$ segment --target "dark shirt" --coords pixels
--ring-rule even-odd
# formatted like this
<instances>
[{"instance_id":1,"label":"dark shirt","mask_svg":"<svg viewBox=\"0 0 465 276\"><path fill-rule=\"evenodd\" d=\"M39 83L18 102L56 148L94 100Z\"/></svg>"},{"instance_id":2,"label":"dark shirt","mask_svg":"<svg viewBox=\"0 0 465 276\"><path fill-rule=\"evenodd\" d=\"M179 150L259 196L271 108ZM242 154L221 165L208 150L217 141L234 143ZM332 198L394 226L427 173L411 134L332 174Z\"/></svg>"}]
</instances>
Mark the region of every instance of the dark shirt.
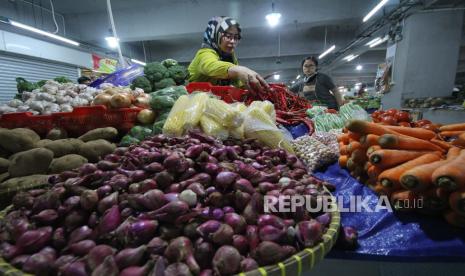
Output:
<instances>
[{"instance_id":1,"label":"dark shirt","mask_svg":"<svg viewBox=\"0 0 465 276\"><path fill-rule=\"evenodd\" d=\"M325 105L329 108L338 109L337 101L335 97L331 91L336 91L336 88L331 78L327 75L323 73L318 73L311 77L305 77L300 79L293 85L290 88L291 91L311 101L317 101L321 104Z\"/></svg>"}]
</instances>

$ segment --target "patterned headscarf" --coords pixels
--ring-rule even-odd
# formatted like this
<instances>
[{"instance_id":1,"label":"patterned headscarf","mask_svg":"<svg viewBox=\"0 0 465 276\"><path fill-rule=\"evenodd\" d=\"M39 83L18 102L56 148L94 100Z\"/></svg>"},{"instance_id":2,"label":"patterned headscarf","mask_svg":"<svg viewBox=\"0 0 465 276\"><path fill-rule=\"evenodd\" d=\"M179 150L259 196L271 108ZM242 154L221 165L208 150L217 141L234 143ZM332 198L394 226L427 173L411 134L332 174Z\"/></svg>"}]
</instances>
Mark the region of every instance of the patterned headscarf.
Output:
<instances>
[{"instance_id":1,"label":"patterned headscarf","mask_svg":"<svg viewBox=\"0 0 465 276\"><path fill-rule=\"evenodd\" d=\"M240 34L241 30L239 24L235 19L229 17L221 16L215 16L209 20L207 27L204 33L202 48L211 48L218 52L221 56L226 55L220 49L220 44L222 33L232 26L236 26Z\"/></svg>"}]
</instances>

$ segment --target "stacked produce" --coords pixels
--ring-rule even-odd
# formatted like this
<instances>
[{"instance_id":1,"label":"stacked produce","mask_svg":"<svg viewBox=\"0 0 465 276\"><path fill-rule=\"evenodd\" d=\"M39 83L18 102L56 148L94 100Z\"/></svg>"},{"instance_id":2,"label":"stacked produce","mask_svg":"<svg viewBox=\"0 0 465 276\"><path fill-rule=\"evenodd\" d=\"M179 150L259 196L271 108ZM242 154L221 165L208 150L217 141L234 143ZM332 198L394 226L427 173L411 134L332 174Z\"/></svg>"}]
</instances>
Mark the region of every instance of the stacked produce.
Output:
<instances>
[{"instance_id":1,"label":"stacked produce","mask_svg":"<svg viewBox=\"0 0 465 276\"><path fill-rule=\"evenodd\" d=\"M289 152L293 152L291 145L284 137L282 133L276 126L276 115L273 104L267 101L262 102L258 101L252 102L248 108L243 104L239 103L230 105L221 100L211 97L206 93L199 92L179 97L171 110L167 119L163 127L163 133L170 136L180 136L190 130L200 127L205 134L212 135L223 140L231 136L238 139L249 138L258 139L259 141L272 148L283 148Z\"/></svg>"},{"instance_id":2,"label":"stacked produce","mask_svg":"<svg viewBox=\"0 0 465 276\"><path fill-rule=\"evenodd\" d=\"M325 107L319 106L314 106L307 110L307 115L312 118L315 126L315 131L319 132L320 131L327 132L334 129L337 130L343 128L345 123L349 120L354 119L368 120L369 116L365 110L359 106L354 104L349 103L341 106L340 109L339 114L332 112Z\"/></svg>"},{"instance_id":3,"label":"stacked produce","mask_svg":"<svg viewBox=\"0 0 465 276\"><path fill-rule=\"evenodd\" d=\"M444 141L433 131L427 129L396 126L389 126L363 121L353 120L346 125L346 132L338 137L340 144L340 155L339 164L351 171L351 175L357 178L361 182L365 183L377 193L389 196L394 207L401 211L414 211L431 215L442 215L450 224L461 227L465 227L464 205L465 201L465 150L461 150L465 144L465 136L460 136L451 143ZM443 131L454 131L465 130L464 124L457 124L441 127ZM421 207L419 202L424 203Z\"/></svg>"},{"instance_id":4,"label":"stacked produce","mask_svg":"<svg viewBox=\"0 0 465 276\"><path fill-rule=\"evenodd\" d=\"M187 77L187 69L183 66L178 64L176 60L171 59L167 59L161 62L156 62L148 63L144 68L144 76L141 76L134 79L131 86L132 89L138 88L142 89L147 93L154 92L166 88L173 86L180 85L184 85Z\"/></svg>"},{"instance_id":5,"label":"stacked produce","mask_svg":"<svg viewBox=\"0 0 465 276\"><path fill-rule=\"evenodd\" d=\"M0 224L0 255L10 263L25 272L55 275L230 275L255 269L259 266L272 265L289 257L300 249L317 245L329 226L332 216L328 213L310 213L302 207L295 212L263 213L264 194L277 198L283 195L305 194L314 198L325 193L323 183L308 175L303 164L297 157L282 150L262 146L255 140L227 140L223 143L197 132L190 132L187 136L171 138L163 135L157 135L127 148L118 148L96 164L85 164L77 170L64 172L57 177L51 190L33 190L15 195L13 205ZM348 231L347 239L357 236Z\"/></svg>"},{"instance_id":6,"label":"stacked produce","mask_svg":"<svg viewBox=\"0 0 465 276\"><path fill-rule=\"evenodd\" d=\"M297 156L304 161L309 171L313 171L333 163L338 160L338 152L334 150L334 146L330 147L334 144L334 140L329 136L336 136L328 133L325 135L318 135L314 134L314 136L303 136L298 138L291 142L292 145ZM326 142L329 146L324 143Z\"/></svg>"},{"instance_id":7,"label":"stacked produce","mask_svg":"<svg viewBox=\"0 0 465 276\"><path fill-rule=\"evenodd\" d=\"M103 156L112 152L116 148L111 142L117 138L118 134L117 130L111 127L91 130L78 138L66 138L66 134L62 131L55 129L50 132L46 139L42 139L32 130L23 128L9 129L0 129L0 195L1 201L3 207L7 204L16 191L18 191L47 184L48 175L58 173L77 168L86 163L91 162L96 162Z\"/></svg>"},{"instance_id":8,"label":"stacked produce","mask_svg":"<svg viewBox=\"0 0 465 276\"><path fill-rule=\"evenodd\" d=\"M461 105L463 102L465 98L465 93L463 92L459 93L450 97L431 97L421 98L405 99L403 103L403 107L414 108L422 108L441 107L445 107L455 105Z\"/></svg>"}]
</instances>

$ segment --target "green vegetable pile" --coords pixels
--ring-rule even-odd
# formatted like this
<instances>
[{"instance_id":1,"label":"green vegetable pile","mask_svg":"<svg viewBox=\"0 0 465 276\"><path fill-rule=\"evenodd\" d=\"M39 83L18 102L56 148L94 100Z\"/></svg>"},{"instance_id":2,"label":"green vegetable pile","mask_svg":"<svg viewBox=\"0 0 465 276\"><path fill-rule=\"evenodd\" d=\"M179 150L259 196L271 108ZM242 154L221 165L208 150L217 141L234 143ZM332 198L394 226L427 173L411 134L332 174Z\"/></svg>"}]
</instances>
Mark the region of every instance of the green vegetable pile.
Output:
<instances>
[{"instance_id":1,"label":"green vegetable pile","mask_svg":"<svg viewBox=\"0 0 465 276\"><path fill-rule=\"evenodd\" d=\"M350 103L344 105L340 107L339 114L325 113L325 109L319 106L315 106L307 110L307 115L313 119L316 131L322 131L327 132L333 129L343 129L345 122L352 119L367 120L370 118L367 112L360 106L355 104Z\"/></svg>"},{"instance_id":2,"label":"green vegetable pile","mask_svg":"<svg viewBox=\"0 0 465 276\"><path fill-rule=\"evenodd\" d=\"M171 59L166 59L161 62L156 62L148 63L144 68L144 76L138 77L133 80L131 87L133 89L137 87L143 89L145 93L155 92L156 91L173 86L180 85L184 85L188 75L187 69L183 66L178 64L177 60Z\"/></svg>"},{"instance_id":3,"label":"green vegetable pile","mask_svg":"<svg viewBox=\"0 0 465 276\"><path fill-rule=\"evenodd\" d=\"M15 95L15 99L21 99L22 97L22 93L25 91L30 92L43 86L46 82L46 80L42 80L36 83L27 81L27 80L21 77L17 77L19 78L16 78L17 85L17 89L18 93Z\"/></svg>"}]
</instances>

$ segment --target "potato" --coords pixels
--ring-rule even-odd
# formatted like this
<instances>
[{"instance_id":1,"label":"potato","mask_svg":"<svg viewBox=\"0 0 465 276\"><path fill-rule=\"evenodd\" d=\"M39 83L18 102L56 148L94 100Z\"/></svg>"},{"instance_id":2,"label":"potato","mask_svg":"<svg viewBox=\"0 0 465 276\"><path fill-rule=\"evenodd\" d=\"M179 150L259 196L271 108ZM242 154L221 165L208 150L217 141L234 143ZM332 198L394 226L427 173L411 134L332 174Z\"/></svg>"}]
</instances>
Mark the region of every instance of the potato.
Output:
<instances>
[{"instance_id":1,"label":"potato","mask_svg":"<svg viewBox=\"0 0 465 276\"><path fill-rule=\"evenodd\" d=\"M68 132L64 129L58 128L54 128L50 130L46 136L46 138L52 140L56 140L68 138L67 133Z\"/></svg>"},{"instance_id":2,"label":"potato","mask_svg":"<svg viewBox=\"0 0 465 276\"><path fill-rule=\"evenodd\" d=\"M88 161L85 157L75 154L69 154L53 160L49 168L49 173L54 174L60 173L64 171L75 169L88 162Z\"/></svg>"},{"instance_id":3,"label":"potato","mask_svg":"<svg viewBox=\"0 0 465 276\"><path fill-rule=\"evenodd\" d=\"M1 199L4 199L4 196L7 196L8 193L15 193L15 191L26 190L40 187L48 184L49 175L31 175L27 176L12 178L0 183L0 193ZM4 206L5 201L1 201L0 206Z\"/></svg>"},{"instance_id":4,"label":"potato","mask_svg":"<svg viewBox=\"0 0 465 276\"><path fill-rule=\"evenodd\" d=\"M19 133L23 131L17 131L19 130L14 131L6 129L0 129L0 147L1 147L8 152L15 153L25 151L34 148L36 136L32 135L24 135L27 132Z\"/></svg>"},{"instance_id":5,"label":"potato","mask_svg":"<svg viewBox=\"0 0 465 276\"><path fill-rule=\"evenodd\" d=\"M101 139L108 140L113 140L118 134L118 132L116 128L110 127L107 127L103 128L99 128L92 130L89 131L78 138L79 139L85 142Z\"/></svg>"},{"instance_id":6,"label":"potato","mask_svg":"<svg viewBox=\"0 0 465 276\"><path fill-rule=\"evenodd\" d=\"M11 161L8 171L12 177L17 177L30 175L35 174L43 174L47 173L49 167L53 159L53 151L43 148L36 148L16 154Z\"/></svg>"},{"instance_id":7,"label":"potato","mask_svg":"<svg viewBox=\"0 0 465 276\"><path fill-rule=\"evenodd\" d=\"M0 157L3 158L7 158L12 154L0 146Z\"/></svg>"},{"instance_id":8,"label":"potato","mask_svg":"<svg viewBox=\"0 0 465 276\"><path fill-rule=\"evenodd\" d=\"M44 145L44 148L46 148L50 150L54 153L54 157L57 158L65 155L78 153L79 149L79 148L84 142L78 139L73 138L69 138L67 139L63 139L52 141Z\"/></svg>"},{"instance_id":9,"label":"potato","mask_svg":"<svg viewBox=\"0 0 465 276\"><path fill-rule=\"evenodd\" d=\"M43 139L39 141L37 141L35 146L38 148L44 148L46 144L50 143L51 142L53 141L49 139Z\"/></svg>"},{"instance_id":10,"label":"potato","mask_svg":"<svg viewBox=\"0 0 465 276\"><path fill-rule=\"evenodd\" d=\"M8 166L9 168L10 161L4 158L0 158L0 173L4 173L8 171Z\"/></svg>"},{"instance_id":11,"label":"potato","mask_svg":"<svg viewBox=\"0 0 465 276\"><path fill-rule=\"evenodd\" d=\"M11 130L12 132L17 133L21 135L29 136L34 142L36 142L40 140L40 136L34 131L30 129L26 128L16 128Z\"/></svg>"},{"instance_id":12,"label":"potato","mask_svg":"<svg viewBox=\"0 0 465 276\"><path fill-rule=\"evenodd\" d=\"M98 162L100 158L106 155L111 153L115 150L116 146L113 144L105 140L101 139L93 141L91 141L87 142L80 146L79 155L83 156L88 159L89 162L94 162L92 163Z\"/></svg>"}]
</instances>

